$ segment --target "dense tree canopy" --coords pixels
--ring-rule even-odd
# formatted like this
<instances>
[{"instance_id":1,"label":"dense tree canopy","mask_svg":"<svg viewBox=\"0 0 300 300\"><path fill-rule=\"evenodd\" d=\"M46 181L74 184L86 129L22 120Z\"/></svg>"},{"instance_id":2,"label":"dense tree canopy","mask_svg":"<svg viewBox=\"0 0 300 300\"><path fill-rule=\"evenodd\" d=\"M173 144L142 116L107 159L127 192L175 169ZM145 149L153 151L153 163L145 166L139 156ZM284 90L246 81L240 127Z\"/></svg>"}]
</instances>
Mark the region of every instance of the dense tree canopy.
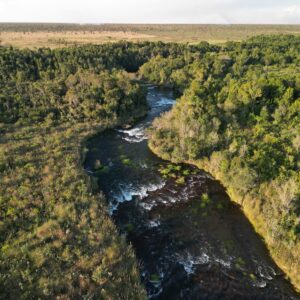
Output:
<instances>
[{"instance_id":1,"label":"dense tree canopy","mask_svg":"<svg viewBox=\"0 0 300 300\"><path fill-rule=\"evenodd\" d=\"M115 44L91 45L52 50L48 49L40 49L36 51L1 47L0 52L0 122L13 122L20 121L34 122L43 120L48 116L53 119L77 120L90 119L119 116L126 111L128 112L141 103L143 95L142 89L135 85L130 84L123 72L136 72L140 66L152 57L166 57L170 56L174 57L185 54L188 48L191 52L199 51L199 48L175 44L153 43L148 42L137 44L124 42Z\"/></svg>"},{"instance_id":2,"label":"dense tree canopy","mask_svg":"<svg viewBox=\"0 0 300 300\"><path fill-rule=\"evenodd\" d=\"M164 158L176 161L193 161L204 167L221 180L235 199L248 209L254 223L260 224L258 230L263 234L274 255L284 268L288 269L296 284L300 284L299 279L300 263L299 259L300 249L300 88L300 38L292 36L260 36L241 43L227 43L219 51L207 52L198 57L193 54L187 59L184 55L175 59L171 57L166 58L156 57L141 67L141 75L155 82L173 86L181 96L172 111L155 121L151 133L150 147Z\"/></svg>"}]
</instances>

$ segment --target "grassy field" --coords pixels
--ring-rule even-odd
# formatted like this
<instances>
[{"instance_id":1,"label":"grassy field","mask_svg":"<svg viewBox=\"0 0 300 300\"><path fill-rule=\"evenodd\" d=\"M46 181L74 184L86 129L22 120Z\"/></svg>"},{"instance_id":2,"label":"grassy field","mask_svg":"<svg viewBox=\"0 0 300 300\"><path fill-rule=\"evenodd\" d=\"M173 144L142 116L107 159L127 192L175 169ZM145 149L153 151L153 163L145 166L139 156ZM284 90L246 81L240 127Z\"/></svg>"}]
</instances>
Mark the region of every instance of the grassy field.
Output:
<instances>
[{"instance_id":1,"label":"grassy field","mask_svg":"<svg viewBox=\"0 0 300 300\"><path fill-rule=\"evenodd\" d=\"M91 25L69 24L50 24L0 23L0 45L5 46L14 46L24 48L46 47L55 48L88 43L96 44L108 42L114 42L122 40L135 41L143 41L147 40L151 41L178 42L196 43L200 41L208 41L214 43L223 43L227 41L239 41L255 35L266 34L300 34L300 25L183 25L172 25L128 24L113 24Z\"/></svg>"},{"instance_id":2,"label":"grassy field","mask_svg":"<svg viewBox=\"0 0 300 300\"><path fill-rule=\"evenodd\" d=\"M7 240L1 241L0 254L0 286L7 287L0 289L0 299L20 299L47 298L65 299L84 298L118 299L122 296L126 299L145 299L144 289L141 285L135 256L133 250L119 233L107 213L106 201L102 194L93 193L94 184L83 170L82 163L85 151L84 143L87 138L105 129L107 125L96 122L68 124L55 126L47 124L24 126L0 124L0 208L6 217L0 221L1 240L7 233ZM66 223L69 229L65 229Z\"/></svg>"}]
</instances>

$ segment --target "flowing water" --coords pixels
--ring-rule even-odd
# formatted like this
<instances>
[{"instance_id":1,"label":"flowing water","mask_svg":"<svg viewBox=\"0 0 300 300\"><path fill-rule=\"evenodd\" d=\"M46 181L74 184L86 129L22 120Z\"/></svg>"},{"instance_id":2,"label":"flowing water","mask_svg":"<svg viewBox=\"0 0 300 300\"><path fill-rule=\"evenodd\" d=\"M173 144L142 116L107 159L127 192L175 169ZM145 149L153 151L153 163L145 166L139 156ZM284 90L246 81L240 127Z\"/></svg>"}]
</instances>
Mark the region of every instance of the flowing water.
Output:
<instances>
[{"instance_id":1,"label":"flowing water","mask_svg":"<svg viewBox=\"0 0 300 300\"><path fill-rule=\"evenodd\" d=\"M97 179L99 187L106 195L110 213L120 231L125 234L132 245L141 264L142 281L146 287L149 299L300 299L269 256L265 246L238 206L231 202L222 185L205 172L186 165L173 165L156 157L148 148L145 130L157 116L170 109L175 102L171 91L157 88L149 85L147 98L150 108L148 115L134 127L126 130L122 129L110 130L96 136L89 141L85 169L89 174Z\"/></svg>"}]
</instances>

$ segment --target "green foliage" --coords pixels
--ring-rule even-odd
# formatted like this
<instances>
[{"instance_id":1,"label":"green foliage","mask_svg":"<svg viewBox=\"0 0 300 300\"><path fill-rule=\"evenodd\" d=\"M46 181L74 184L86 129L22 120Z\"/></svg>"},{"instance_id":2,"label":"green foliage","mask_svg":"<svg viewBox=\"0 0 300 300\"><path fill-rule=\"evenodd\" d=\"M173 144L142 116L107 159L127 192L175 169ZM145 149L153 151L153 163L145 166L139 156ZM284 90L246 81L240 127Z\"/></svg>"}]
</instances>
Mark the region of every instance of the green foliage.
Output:
<instances>
[{"instance_id":1,"label":"green foliage","mask_svg":"<svg viewBox=\"0 0 300 300\"><path fill-rule=\"evenodd\" d=\"M150 146L158 155L175 162L192 161L205 168L221 180L228 190L231 196L246 208L253 221L264 236L272 252L276 253L276 259L289 273L296 284L300 286L299 278L296 274L300 272L299 250L300 244L300 211L299 207L300 183L300 144L299 140L300 124L300 71L299 67L300 57L300 38L295 36L259 36L240 43L229 43L220 49L210 50L198 57L194 53L183 67L177 66L172 68L173 58L153 59L146 63L141 70L147 78L155 77L154 82L159 82L159 74L148 75L147 71L158 68L167 69L163 72L170 75L163 80L171 83L173 77L180 79L172 83L177 91L181 91L181 96L172 110L154 121L150 139ZM207 202L202 200L201 205L205 207Z\"/></svg>"},{"instance_id":2,"label":"green foliage","mask_svg":"<svg viewBox=\"0 0 300 300\"><path fill-rule=\"evenodd\" d=\"M159 169L159 173L166 179L171 179L175 180L176 183L180 185L185 183L185 177L190 175L192 173L190 169L184 168L180 165L170 164L166 165L161 165Z\"/></svg>"},{"instance_id":3,"label":"green foliage","mask_svg":"<svg viewBox=\"0 0 300 300\"><path fill-rule=\"evenodd\" d=\"M3 88L0 95L0 121L7 123L17 121L24 124L36 123L45 120L49 123L56 121L81 121L109 119L115 120L122 116L132 113L138 106L141 109L146 107L145 96L143 89L138 84L132 84L127 76L121 72L114 72L102 71L98 74L88 71L79 71L73 75L69 75L65 80L61 78L53 80L26 81L21 83L17 82L3 82Z\"/></svg>"},{"instance_id":4,"label":"green foliage","mask_svg":"<svg viewBox=\"0 0 300 300\"><path fill-rule=\"evenodd\" d=\"M112 70L114 66L112 61L106 61L107 65L105 69L100 61L107 58L117 61L130 55L129 51L123 56L116 56L121 46L107 46L66 49L57 52L46 49L34 51L5 48L0 49L0 195L0 299L71 299L78 298L101 299L145 299L145 293L140 281L137 262L132 249L120 235L107 213L106 202L102 194L93 194L92 182L82 169L81 160L82 143L90 136L102 130L116 126L124 122L129 123L147 112L144 88L131 81L120 64L118 70ZM100 172L109 172L109 167L97 162L95 168ZM109 49L116 53L110 57Z\"/></svg>"},{"instance_id":5,"label":"green foliage","mask_svg":"<svg viewBox=\"0 0 300 300\"><path fill-rule=\"evenodd\" d=\"M132 121L146 112L145 92L143 88L129 79L127 72L138 72L142 78L164 85L172 86L180 97L173 109L154 122L149 146L164 158L175 162L188 161L199 162L220 179L232 194L239 195L240 203L251 210L261 224L262 232L270 248L284 261L284 265L296 283L299 272L300 218L300 153L300 117L299 36L260 36L241 43L230 42L222 46L215 46L204 42L196 45L153 43L120 43L55 49L23 50L0 47L0 292L0 298L26 299L39 298L55 298L144 299L146 294L140 284L137 263L131 248L119 234L109 217L103 196L92 194L92 183L82 171L80 152L82 142L89 136L101 130ZM182 184L192 171L177 164L170 164L159 169L163 176ZM204 194L198 204L201 211L209 205L211 200ZM109 166L95 165L97 172L109 172ZM133 163L126 157L119 157L124 164ZM153 275L153 281L159 280Z\"/></svg>"},{"instance_id":6,"label":"green foliage","mask_svg":"<svg viewBox=\"0 0 300 300\"><path fill-rule=\"evenodd\" d=\"M0 139L1 164L6 166L0 174L0 271L0 299L64 298L69 299L80 297L101 298L103 292L108 299L133 298L143 299L145 295L141 286L135 257L133 251L119 235L114 225L107 214L106 202L102 195L91 193L91 182L81 168L79 154L82 141L107 126L98 122L87 122L83 123L58 125L54 127L44 124L29 126L6 125Z\"/></svg>"},{"instance_id":7,"label":"green foliage","mask_svg":"<svg viewBox=\"0 0 300 300\"><path fill-rule=\"evenodd\" d=\"M183 53L185 48L183 45L145 42L140 44L121 42L120 43L97 45L90 45L53 50L47 49L40 49L36 51L26 49L22 50L11 48L0 47L0 122L11 123L18 121L25 125L46 120L50 122L60 120L76 121L117 118L126 113L132 113L135 107L146 105L143 89L139 85L131 83L124 72L136 72L143 63L147 61L150 57L159 55L164 58L170 55L176 56Z\"/></svg>"}]
</instances>

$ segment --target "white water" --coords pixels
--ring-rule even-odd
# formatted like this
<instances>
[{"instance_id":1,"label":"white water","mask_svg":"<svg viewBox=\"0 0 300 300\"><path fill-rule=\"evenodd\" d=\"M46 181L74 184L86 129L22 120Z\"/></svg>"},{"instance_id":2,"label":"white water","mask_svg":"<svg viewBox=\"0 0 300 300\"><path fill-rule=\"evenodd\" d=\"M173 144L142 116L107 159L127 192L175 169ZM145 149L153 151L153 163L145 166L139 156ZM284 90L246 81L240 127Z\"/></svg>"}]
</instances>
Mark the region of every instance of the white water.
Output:
<instances>
[{"instance_id":1,"label":"white water","mask_svg":"<svg viewBox=\"0 0 300 300\"><path fill-rule=\"evenodd\" d=\"M160 97L162 98L157 102L156 103L154 106L155 107L160 107L168 105L174 105L176 101L173 99L164 97Z\"/></svg>"},{"instance_id":2,"label":"white water","mask_svg":"<svg viewBox=\"0 0 300 300\"><path fill-rule=\"evenodd\" d=\"M161 180L159 183L153 184L155 183L150 183L146 185L133 184L133 183L129 184L117 183L117 188L115 188L111 194L110 199L111 199L110 203L109 212L112 215L115 210L117 210L119 204L127 201L131 201L135 198L133 197L138 197L139 200L141 200L149 195L149 192L152 192L160 189L165 185L165 181Z\"/></svg>"},{"instance_id":3,"label":"white water","mask_svg":"<svg viewBox=\"0 0 300 300\"><path fill-rule=\"evenodd\" d=\"M139 143L145 140L147 140L147 137L145 133L145 129L144 126L137 126L127 130L118 129L117 131L124 134L124 136L122 136L122 140L123 139L130 143Z\"/></svg>"}]
</instances>

